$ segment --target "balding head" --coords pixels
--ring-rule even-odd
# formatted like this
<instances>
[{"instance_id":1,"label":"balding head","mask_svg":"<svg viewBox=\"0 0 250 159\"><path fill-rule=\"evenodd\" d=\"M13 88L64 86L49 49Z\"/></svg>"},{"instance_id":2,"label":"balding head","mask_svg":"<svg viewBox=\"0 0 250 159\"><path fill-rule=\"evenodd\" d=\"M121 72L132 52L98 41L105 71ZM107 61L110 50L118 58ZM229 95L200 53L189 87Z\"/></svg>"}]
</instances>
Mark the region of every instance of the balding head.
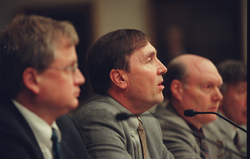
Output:
<instances>
[{"instance_id":1,"label":"balding head","mask_svg":"<svg viewBox=\"0 0 250 159\"><path fill-rule=\"evenodd\" d=\"M166 74L166 88L169 92L166 94L174 107L179 114L181 116L187 121L193 125L198 128L203 124L207 124L212 121L216 119L216 115L203 115L202 118L198 115L194 117L185 117L182 113L187 109L193 109L197 111L211 111L216 112L218 108L220 100L223 98L219 90L222 83L222 79L217 70L214 64L209 60L203 57L196 55L186 54L177 57L171 61L168 67L168 71Z\"/></svg>"},{"instance_id":2,"label":"balding head","mask_svg":"<svg viewBox=\"0 0 250 159\"><path fill-rule=\"evenodd\" d=\"M177 57L172 60L167 67L168 68L168 72L165 75L165 81L164 81L166 89L165 90L165 94L168 99L170 99L172 98L172 94L170 88L171 82L175 79L176 79L183 82L184 83L188 82L188 77L192 76L193 73L198 73L202 71L202 65L210 64L214 68L216 69L214 65L211 61L206 58L197 55L189 54L185 54Z\"/></svg>"},{"instance_id":3,"label":"balding head","mask_svg":"<svg viewBox=\"0 0 250 159\"><path fill-rule=\"evenodd\" d=\"M178 63L184 66L185 71L184 76L182 80L186 81L187 82L190 78L195 76L195 78L202 78L200 75L206 72L213 73L218 73L218 72L215 65L208 59L197 55L189 54L184 54L186 55L182 55L176 58L176 63Z\"/></svg>"}]
</instances>

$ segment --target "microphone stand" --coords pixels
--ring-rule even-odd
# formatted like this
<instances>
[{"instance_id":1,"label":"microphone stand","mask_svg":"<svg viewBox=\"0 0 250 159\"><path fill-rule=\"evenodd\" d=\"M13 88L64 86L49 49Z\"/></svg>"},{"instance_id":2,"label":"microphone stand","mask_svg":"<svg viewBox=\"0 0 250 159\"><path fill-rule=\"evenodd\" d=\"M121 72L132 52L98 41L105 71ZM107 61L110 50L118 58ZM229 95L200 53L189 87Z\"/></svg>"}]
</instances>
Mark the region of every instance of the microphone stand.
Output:
<instances>
[{"instance_id":1,"label":"microphone stand","mask_svg":"<svg viewBox=\"0 0 250 159\"><path fill-rule=\"evenodd\" d=\"M203 135L198 132L199 131L194 130L190 130L185 128L181 126L176 124L170 120L163 119L165 120L165 121L170 123L174 126L176 126L188 132L189 132L194 135L194 136L207 141L224 149L227 151L228 151L237 155L243 158L244 159L246 159L246 156L243 155L225 146L221 143L218 143L208 138L207 138Z\"/></svg>"},{"instance_id":2,"label":"microphone stand","mask_svg":"<svg viewBox=\"0 0 250 159\"><path fill-rule=\"evenodd\" d=\"M195 114L214 114L220 117L230 123L236 127L240 129L246 133L247 133L247 130L246 130L233 122L221 115L217 113L213 112L198 112L194 111Z\"/></svg>"}]
</instances>

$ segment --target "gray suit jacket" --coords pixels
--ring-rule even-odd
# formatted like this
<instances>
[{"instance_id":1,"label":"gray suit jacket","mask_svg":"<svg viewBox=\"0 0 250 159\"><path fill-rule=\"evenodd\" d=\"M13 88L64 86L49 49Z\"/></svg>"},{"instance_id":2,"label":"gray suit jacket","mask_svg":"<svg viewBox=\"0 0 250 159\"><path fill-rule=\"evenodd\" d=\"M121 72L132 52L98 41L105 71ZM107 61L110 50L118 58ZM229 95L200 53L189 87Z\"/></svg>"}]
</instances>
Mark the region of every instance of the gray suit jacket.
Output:
<instances>
[{"instance_id":1,"label":"gray suit jacket","mask_svg":"<svg viewBox=\"0 0 250 159\"><path fill-rule=\"evenodd\" d=\"M175 159L199 159L204 158L204 154L200 149L199 145L198 144L199 141L197 137L195 137L193 133L194 133L184 119L179 116L170 103L169 103L166 108L164 107L157 107L157 109L154 115L158 120L161 126L163 135L163 141L166 146L170 152L174 155ZM211 159L222 158L220 150L217 148L213 148L209 147L212 146L207 142L206 142L209 148L209 154ZM201 134L197 134L200 135L201 137Z\"/></svg>"},{"instance_id":2,"label":"gray suit jacket","mask_svg":"<svg viewBox=\"0 0 250 159\"><path fill-rule=\"evenodd\" d=\"M133 123L132 120L138 120L135 118L129 118L128 120L118 121L115 118L116 114L124 112L133 115L128 110L119 104L119 103L109 96L103 96L95 94L74 114L73 118L82 130L84 137L86 146L89 153L93 158L104 159L139 159L138 152L139 151L133 141L134 134L134 130L131 130L131 126L129 124ZM149 159L173 159L172 155L165 146L162 141L162 134L159 123L157 121L150 113L146 112L140 116L142 120L144 129L145 129L148 149L148 153Z\"/></svg>"},{"instance_id":3,"label":"gray suit jacket","mask_svg":"<svg viewBox=\"0 0 250 159\"><path fill-rule=\"evenodd\" d=\"M231 149L229 150L228 149L223 151L223 155L224 155L226 159L241 159L245 157L243 157L238 155L230 151L231 150L244 156L246 156L246 143L247 137L246 133L241 131L241 130L238 131L240 136L240 140L244 142L241 142L241 152L237 150L237 149L234 143L232 135L232 131L234 131L234 127L224 120L218 117L215 121L209 124L204 126L204 129L205 133L210 134L211 139L213 136L213 139L218 141L218 140L222 141L224 146L227 148Z\"/></svg>"}]
</instances>

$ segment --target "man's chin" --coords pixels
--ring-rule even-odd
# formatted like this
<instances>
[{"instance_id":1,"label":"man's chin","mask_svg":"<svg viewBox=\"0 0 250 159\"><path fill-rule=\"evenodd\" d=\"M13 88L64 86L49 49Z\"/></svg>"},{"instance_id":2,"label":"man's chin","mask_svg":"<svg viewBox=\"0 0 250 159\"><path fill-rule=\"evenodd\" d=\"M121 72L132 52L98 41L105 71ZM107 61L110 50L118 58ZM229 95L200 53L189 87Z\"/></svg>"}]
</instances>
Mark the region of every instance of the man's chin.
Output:
<instances>
[{"instance_id":1,"label":"man's chin","mask_svg":"<svg viewBox=\"0 0 250 159\"><path fill-rule=\"evenodd\" d=\"M74 110L75 109L79 106L79 102L78 99L74 100L69 106L70 110Z\"/></svg>"},{"instance_id":2,"label":"man's chin","mask_svg":"<svg viewBox=\"0 0 250 159\"><path fill-rule=\"evenodd\" d=\"M163 102L164 98L163 94L162 93L159 95L159 99L158 103L159 103Z\"/></svg>"},{"instance_id":3,"label":"man's chin","mask_svg":"<svg viewBox=\"0 0 250 159\"><path fill-rule=\"evenodd\" d=\"M213 114L207 114L206 113L207 117L203 117L207 119L203 124L205 125L210 123L216 120L217 119L217 115ZM205 114L204 113L204 115L205 115Z\"/></svg>"}]
</instances>

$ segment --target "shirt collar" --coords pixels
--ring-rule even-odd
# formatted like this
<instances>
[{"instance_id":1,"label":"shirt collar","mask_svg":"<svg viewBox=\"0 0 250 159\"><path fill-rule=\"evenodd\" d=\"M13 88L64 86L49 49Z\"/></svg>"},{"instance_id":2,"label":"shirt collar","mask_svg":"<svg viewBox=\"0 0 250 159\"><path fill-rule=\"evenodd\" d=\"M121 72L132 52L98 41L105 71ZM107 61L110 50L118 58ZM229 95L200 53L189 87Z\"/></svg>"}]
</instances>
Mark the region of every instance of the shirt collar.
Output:
<instances>
[{"instance_id":1,"label":"shirt collar","mask_svg":"<svg viewBox=\"0 0 250 159\"><path fill-rule=\"evenodd\" d=\"M51 146L52 148L52 143L51 139L52 135L52 128L55 128L56 133L58 137L59 141L61 141L61 133L55 121L50 125L37 115L16 101L17 100L12 99L12 100L14 104L26 120L29 125L31 128L40 146L41 143L45 145L50 148Z\"/></svg>"},{"instance_id":2,"label":"shirt collar","mask_svg":"<svg viewBox=\"0 0 250 159\"><path fill-rule=\"evenodd\" d=\"M133 115L130 111L123 106L113 98L111 96L107 95L105 97L117 107L120 111L121 112L127 113L129 115ZM129 118L126 120L130 129L132 130L130 131L137 131L138 125L139 127L139 122L137 118L136 117L133 117Z\"/></svg>"}]
</instances>

